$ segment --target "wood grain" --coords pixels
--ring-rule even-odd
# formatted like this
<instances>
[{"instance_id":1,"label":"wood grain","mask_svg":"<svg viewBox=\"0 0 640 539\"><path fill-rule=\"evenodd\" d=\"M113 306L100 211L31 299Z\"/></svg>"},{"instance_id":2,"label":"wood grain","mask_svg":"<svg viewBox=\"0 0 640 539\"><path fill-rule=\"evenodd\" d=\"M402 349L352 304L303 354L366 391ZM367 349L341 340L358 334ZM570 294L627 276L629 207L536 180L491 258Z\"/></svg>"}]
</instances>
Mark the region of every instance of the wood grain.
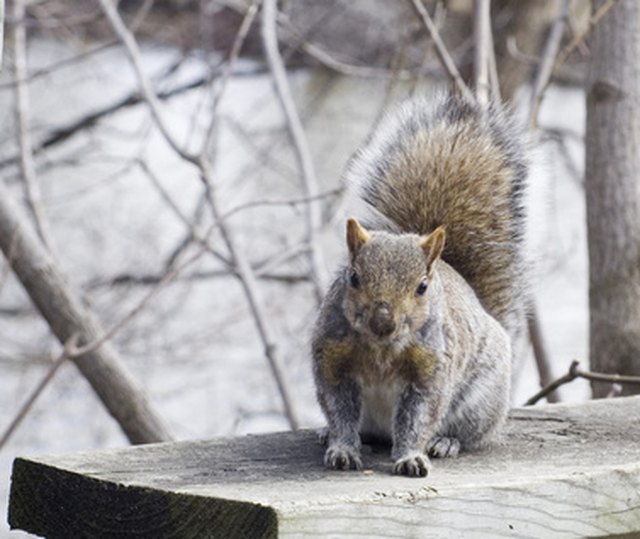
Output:
<instances>
[{"instance_id":1,"label":"wood grain","mask_svg":"<svg viewBox=\"0 0 640 539\"><path fill-rule=\"evenodd\" d=\"M330 472L322 467L323 450L314 431L283 433L206 441L169 443L55 457L20 458L15 460L8 517L11 526L49 537L352 537L589 537L639 532L640 524L640 396L569 405L551 405L513 410L502 438L490 450L435 462L430 477L419 479L392 476L388 448L364 445L362 472Z\"/></svg>"}]
</instances>

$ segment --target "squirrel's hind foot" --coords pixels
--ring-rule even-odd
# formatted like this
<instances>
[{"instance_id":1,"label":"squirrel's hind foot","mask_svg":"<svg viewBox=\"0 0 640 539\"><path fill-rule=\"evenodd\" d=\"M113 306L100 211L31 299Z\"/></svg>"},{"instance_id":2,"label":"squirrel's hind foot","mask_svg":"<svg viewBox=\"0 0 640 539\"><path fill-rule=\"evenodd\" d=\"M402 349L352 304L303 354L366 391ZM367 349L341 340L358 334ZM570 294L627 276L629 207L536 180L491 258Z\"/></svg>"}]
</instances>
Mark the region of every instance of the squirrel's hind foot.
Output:
<instances>
[{"instance_id":1,"label":"squirrel's hind foot","mask_svg":"<svg viewBox=\"0 0 640 539\"><path fill-rule=\"evenodd\" d=\"M321 427L315 430L316 433L318 442L319 444L324 446L328 445L329 434L329 430L328 427Z\"/></svg>"},{"instance_id":2,"label":"squirrel's hind foot","mask_svg":"<svg viewBox=\"0 0 640 539\"><path fill-rule=\"evenodd\" d=\"M460 451L460 443L457 438L441 436L436 436L428 443L428 455L437 458L456 457Z\"/></svg>"}]
</instances>

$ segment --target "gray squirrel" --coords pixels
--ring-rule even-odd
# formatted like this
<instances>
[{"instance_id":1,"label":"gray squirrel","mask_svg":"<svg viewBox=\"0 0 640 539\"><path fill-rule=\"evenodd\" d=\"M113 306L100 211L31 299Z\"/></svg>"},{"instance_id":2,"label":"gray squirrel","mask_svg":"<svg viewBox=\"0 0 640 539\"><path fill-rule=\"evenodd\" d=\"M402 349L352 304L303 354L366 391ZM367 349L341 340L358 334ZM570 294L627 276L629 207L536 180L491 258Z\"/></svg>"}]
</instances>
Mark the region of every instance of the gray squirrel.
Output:
<instances>
[{"instance_id":1,"label":"gray squirrel","mask_svg":"<svg viewBox=\"0 0 640 539\"><path fill-rule=\"evenodd\" d=\"M529 149L524 130L497 104L484 108L444 94L431 99L412 99L387 116L350 160L345 179L373 211L373 225L365 227L352 217L347 223L348 263L340 270L321 306L312 341L313 369L319 403L328 422L325 466L334 469L361 469L361 434L391 440L394 473L412 476L427 476L431 457L449 457L485 446L503 423L509 405L512 345L523 336L526 325L527 283L524 237L526 219L523 198L529 172Z\"/></svg>"}]
</instances>

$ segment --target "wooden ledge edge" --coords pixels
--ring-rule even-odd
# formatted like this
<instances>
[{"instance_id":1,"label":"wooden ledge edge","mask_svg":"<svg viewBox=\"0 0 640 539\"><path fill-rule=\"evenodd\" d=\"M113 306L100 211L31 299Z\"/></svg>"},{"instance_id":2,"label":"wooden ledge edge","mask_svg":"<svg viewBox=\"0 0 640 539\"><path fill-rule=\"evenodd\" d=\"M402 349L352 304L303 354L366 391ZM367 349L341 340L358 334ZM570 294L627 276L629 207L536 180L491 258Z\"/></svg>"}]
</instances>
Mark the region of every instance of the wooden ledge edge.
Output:
<instances>
[{"instance_id":1,"label":"wooden ledge edge","mask_svg":"<svg viewBox=\"0 0 640 539\"><path fill-rule=\"evenodd\" d=\"M278 538L278 519L274 508L254 503L165 491L148 487L123 485L108 481L104 481L17 457L13 463L8 520L10 527L50 538L89 537L206 537L225 539L235 537ZM114 515L113 507L125 508ZM64 483L64 491L58 487Z\"/></svg>"}]
</instances>

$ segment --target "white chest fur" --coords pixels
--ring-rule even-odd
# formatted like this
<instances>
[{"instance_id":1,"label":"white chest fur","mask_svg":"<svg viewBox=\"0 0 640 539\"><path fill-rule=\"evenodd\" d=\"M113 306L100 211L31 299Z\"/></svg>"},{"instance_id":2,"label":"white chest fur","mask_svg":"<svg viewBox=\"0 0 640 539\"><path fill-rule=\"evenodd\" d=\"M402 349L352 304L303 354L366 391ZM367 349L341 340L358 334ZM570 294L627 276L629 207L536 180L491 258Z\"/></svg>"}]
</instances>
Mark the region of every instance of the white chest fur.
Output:
<instances>
[{"instance_id":1,"label":"white chest fur","mask_svg":"<svg viewBox=\"0 0 640 539\"><path fill-rule=\"evenodd\" d=\"M391 438L396 404L398 400L400 391L400 384L396 383L381 383L371 386L365 386L362 393L363 405L361 432L374 435L380 437Z\"/></svg>"}]
</instances>

